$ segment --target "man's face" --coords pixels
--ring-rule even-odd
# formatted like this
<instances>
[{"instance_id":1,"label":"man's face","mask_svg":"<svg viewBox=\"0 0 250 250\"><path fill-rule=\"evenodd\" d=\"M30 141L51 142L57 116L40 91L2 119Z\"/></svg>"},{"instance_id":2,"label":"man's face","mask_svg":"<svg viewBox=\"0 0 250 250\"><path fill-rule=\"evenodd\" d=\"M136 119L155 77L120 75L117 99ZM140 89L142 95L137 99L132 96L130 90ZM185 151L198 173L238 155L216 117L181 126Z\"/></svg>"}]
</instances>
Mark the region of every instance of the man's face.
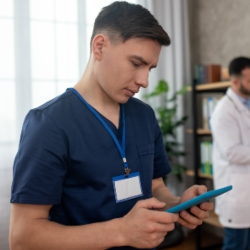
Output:
<instances>
[{"instance_id":1,"label":"man's face","mask_svg":"<svg viewBox=\"0 0 250 250\"><path fill-rule=\"evenodd\" d=\"M132 38L123 43L113 44L109 42L103 49L101 59L95 69L95 75L104 95L109 99L118 103L126 103L128 99L138 92L141 87L146 88L148 85L148 81L149 71L153 68L157 66L159 56L161 48L161 45L156 41L150 39L138 38Z\"/></svg>"},{"instance_id":2,"label":"man's face","mask_svg":"<svg viewBox=\"0 0 250 250\"><path fill-rule=\"evenodd\" d=\"M250 68L245 68L247 69L242 70L241 76L239 80L239 82L238 89L240 93L246 97L246 98L250 96Z\"/></svg>"}]
</instances>

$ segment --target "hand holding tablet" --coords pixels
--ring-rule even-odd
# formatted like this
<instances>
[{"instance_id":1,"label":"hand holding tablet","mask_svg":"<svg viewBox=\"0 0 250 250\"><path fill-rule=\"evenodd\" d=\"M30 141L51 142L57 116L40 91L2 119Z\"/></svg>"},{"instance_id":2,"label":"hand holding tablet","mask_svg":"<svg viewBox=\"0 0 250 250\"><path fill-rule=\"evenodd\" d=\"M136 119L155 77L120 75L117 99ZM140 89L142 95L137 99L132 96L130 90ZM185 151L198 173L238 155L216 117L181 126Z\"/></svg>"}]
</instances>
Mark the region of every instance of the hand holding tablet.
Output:
<instances>
[{"instance_id":1,"label":"hand holding tablet","mask_svg":"<svg viewBox=\"0 0 250 250\"><path fill-rule=\"evenodd\" d=\"M223 188L218 189L209 191L193 198L178 205L166 210L166 212L173 213L178 213L182 211L190 208L193 206L199 205L200 204L222 194L231 190L232 188L232 186L231 185Z\"/></svg>"}]
</instances>

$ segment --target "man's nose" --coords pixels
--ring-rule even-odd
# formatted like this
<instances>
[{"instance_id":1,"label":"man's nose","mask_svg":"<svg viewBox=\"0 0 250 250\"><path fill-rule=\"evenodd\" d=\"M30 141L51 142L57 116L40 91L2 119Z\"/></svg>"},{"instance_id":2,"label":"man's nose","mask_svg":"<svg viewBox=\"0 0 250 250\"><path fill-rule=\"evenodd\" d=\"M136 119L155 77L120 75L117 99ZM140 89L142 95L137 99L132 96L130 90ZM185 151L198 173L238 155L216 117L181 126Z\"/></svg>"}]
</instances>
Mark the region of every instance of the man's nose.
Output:
<instances>
[{"instance_id":1,"label":"man's nose","mask_svg":"<svg viewBox=\"0 0 250 250\"><path fill-rule=\"evenodd\" d=\"M147 70L143 70L137 73L135 81L137 85L139 85L144 88L147 88L148 86L148 81L149 71Z\"/></svg>"}]
</instances>

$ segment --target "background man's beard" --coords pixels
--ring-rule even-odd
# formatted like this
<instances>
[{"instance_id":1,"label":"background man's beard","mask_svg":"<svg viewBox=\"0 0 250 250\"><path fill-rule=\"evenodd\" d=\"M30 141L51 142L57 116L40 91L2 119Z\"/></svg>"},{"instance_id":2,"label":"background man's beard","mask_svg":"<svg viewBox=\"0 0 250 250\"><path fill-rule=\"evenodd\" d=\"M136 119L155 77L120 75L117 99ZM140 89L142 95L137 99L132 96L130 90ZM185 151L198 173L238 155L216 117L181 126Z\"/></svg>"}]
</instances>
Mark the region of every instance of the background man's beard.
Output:
<instances>
[{"instance_id":1,"label":"background man's beard","mask_svg":"<svg viewBox=\"0 0 250 250\"><path fill-rule=\"evenodd\" d=\"M239 91L243 94L249 96L250 96L250 91L243 86L242 82L240 82L240 86Z\"/></svg>"}]
</instances>

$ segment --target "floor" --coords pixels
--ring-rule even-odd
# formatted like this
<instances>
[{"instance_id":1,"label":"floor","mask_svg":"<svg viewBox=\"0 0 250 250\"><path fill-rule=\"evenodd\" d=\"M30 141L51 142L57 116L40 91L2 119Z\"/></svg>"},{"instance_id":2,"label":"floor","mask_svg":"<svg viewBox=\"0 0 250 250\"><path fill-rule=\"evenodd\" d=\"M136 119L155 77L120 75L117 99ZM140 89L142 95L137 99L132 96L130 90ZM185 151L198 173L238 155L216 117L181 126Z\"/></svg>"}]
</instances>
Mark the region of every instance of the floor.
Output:
<instances>
[{"instance_id":1,"label":"floor","mask_svg":"<svg viewBox=\"0 0 250 250\"><path fill-rule=\"evenodd\" d=\"M179 244L173 247L162 249L160 250L196 250L196 246L195 231L191 231L181 244ZM209 246L210 248L208 249L214 250L221 250L221 247L213 247L212 246L222 242L222 238L214 236L215 235L205 232L201 232L202 238L202 248L205 248L205 246L207 250Z\"/></svg>"}]
</instances>

